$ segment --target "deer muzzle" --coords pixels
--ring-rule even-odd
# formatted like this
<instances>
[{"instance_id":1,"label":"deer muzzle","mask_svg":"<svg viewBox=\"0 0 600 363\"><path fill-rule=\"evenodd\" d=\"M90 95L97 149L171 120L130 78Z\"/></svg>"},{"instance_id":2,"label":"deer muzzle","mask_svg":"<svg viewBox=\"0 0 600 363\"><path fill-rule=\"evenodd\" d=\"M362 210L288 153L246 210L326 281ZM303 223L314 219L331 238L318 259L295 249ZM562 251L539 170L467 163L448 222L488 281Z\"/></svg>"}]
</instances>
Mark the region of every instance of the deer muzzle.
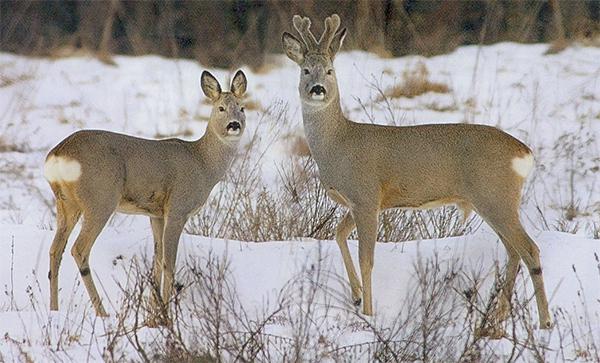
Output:
<instances>
[{"instance_id":1,"label":"deer muzzle","mask_svg":"<svg viewBox=\"0 0 600 363\"><path fill-rule=\"evenodd\" d=\"M226 125L226 130L228 135L237 136L241 133L241 125L239 121L235 120L228 123L227 127Z\"/></svg>"},{"instance_id":2,"label":"deer muzzle","mask_svg":"<svg viewBox=\"0 0 600 363\"><path fill-rule=\"evenodd\" d=\"M309 93L312 99L320 101L324 100L326 94L326 90L325 89L322 85L318 84L311 88Z\"/></svg>"}]
</instances>

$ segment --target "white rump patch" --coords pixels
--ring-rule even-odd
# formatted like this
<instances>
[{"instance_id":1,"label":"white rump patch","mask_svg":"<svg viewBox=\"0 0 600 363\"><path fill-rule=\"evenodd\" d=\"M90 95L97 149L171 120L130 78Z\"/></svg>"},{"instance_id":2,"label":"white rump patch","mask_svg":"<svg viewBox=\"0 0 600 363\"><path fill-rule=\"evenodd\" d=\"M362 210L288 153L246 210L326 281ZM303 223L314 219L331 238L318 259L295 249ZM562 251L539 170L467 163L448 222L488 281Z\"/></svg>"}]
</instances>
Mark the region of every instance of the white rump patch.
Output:
<instances>
[{"instance_id":1,"label":"white rump patch","mask_svg":"<svg viewBox=\"0 0 600 363\"><path fill-rule=\"evenodd\" d=\"M78 180L81 174L81 165L77 160L51 155L44 164L44 177L50 182L56 182L60 181L71 182Z\"/></svg>"},{"instance_id":2,"label":"white rump patch","mask_svg":"<svg viewBox=\"0 0 600 363\"><path fill-rule=\"evenodd\" d=\"M528 176L534 165L534 159L532 154L528 154L524 156L512 159L512 167L515 172L520 176L524 178Z\"/></svg>"}]
</instances>

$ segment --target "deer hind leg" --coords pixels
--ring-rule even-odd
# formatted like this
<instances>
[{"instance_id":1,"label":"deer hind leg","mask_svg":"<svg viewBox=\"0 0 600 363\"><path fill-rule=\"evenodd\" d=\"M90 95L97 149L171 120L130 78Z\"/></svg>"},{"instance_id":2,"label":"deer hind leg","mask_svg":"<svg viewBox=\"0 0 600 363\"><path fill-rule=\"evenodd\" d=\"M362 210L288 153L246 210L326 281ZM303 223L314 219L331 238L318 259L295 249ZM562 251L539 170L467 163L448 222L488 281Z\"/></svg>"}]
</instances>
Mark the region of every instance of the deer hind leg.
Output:
<instances>
[{"instance_id":1,"label":"deer hind leg","mask_svg":"<svg viewBox=\"0 0 600 363\"><path fill-rule=\"evenodd\" d=\"M539 320L541 329L547 329L551 328L553 324L548 309L548 305L542 273L539 249L535 243L525 231L519 223L516 234L519 241L514 245L527 267L533 283L538 309Z\"/></svg>"},{"instance_id":2,"label":"deer hind leg","mask_svg":"<svg viewBox=\"0 0 600 363\"><path fill-rule=\"evenodd\" d=\"M356 225L350 211L348 210L338 225L336 231L336 240L342 255L343 260L350 284L352 292L352 298L355 305L359 306L361 302L361 285L357 275L353 261L347 243L347 239Z\"/></svg>"},{"instance_id":3,"label":"deer hind leg","mask_svg":"<svg viewBox=\"0 0 600 363\"><path fill-rule=\"evenodd\" d=\"M378 219L378 210L358 210L353 211L354 220L357 227L359 242L359 259L363 290L363 314L368 315L373 315L372 300L371 278L374 261L374 254L377 235Z\"/></svg>"},{"instance_id":4,"label":"deer hind leg","mask_svg":"<svg viewBox=\"0 0 600 363\"><path fill-rule=\"evenodd\" d=\"M501 288L497 307L493 314L493 319L498 322L501 322L507 319L511 311L511 300L521 259L519 255L513 247L504 242L508 254L508 258L505 275Z\"/></svg>"},{"instance_id":5,"label":"deer hind leg","mask_svg":"<svg viewBox=\"0 0 600 363\"><path fill-rule=\"evenodd\" d=\"M499 324L508 318L512 309L511 301L515 283L520 264L521 258L517 251L510 242L495 226L488 222L499 236L508 254L508 259L505 270L505 275L500 287L497 304L491 315L491 321L495 324Z\"/></svg>"},{"instance_id":6,"label":"deer hind leg","mask_svg":"<svg viewBox=\"0 0 600 363\"><path fill-rule=\"evenodd\" d=\"M515 260L515 257L511 256L511 249L519 255L527 267L533 284L537 304L540 323L540 327L546 329L551 327L552 323L548 309L548 304L543 279L538 247L525 231L520 222L517 208L511 210L510 216L504 218L498 214L504 209L500 208L496 208L494 212L482 216L501 237L503 241L507 246L507 250L509 254L509 265L507 271L506 281L511 284L506 289L512 293L512 289L518 268L518 264Z\"/></svg>"},{"instance_id":7,"label":"deer hind leg","mask_svg":"<svg viewBox=\"0 0 600 363\"><path fill-rule=\"evenodd\" d=\"M75 203L64 200L57 193L57 228L49 253L49 270L48 275L50 286L50 310L58 310L58 276L63 254L69 237L80 216L81 212L79 208Z\"/></svg>"},{"instance_id":8,"label":"deer hind leg","mask_svg":"<svg viewBox=\"0 0 600 363\"><path fill-rule=\"evenodd\" d=\"M71 252L77 264L83 281L89 296L94 307L97 315L102 317L107 316L106 312L103 306L92 277L89 265L89 258L91 250L96 239L106 224L114 210L109 208L98 211L84 211L82 228L79 235L72 248Z\"/></svg>"}]
</instances>

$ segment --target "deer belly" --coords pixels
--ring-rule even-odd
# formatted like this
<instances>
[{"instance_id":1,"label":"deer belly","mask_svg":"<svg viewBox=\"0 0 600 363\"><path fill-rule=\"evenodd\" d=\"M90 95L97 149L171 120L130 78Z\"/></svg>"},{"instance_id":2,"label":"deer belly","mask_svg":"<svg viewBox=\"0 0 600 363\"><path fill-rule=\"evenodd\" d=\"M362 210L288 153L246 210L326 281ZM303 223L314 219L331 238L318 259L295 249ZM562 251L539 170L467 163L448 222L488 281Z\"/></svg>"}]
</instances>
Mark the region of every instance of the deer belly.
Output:
<instances>
[{"instance_id":1,"label":"deer belly","mask_svg":"<svg viewBox=\"0 0 600 363\"><path fill-rule=\"evenodd\" d=\"M154 216L158 217L163 215L163 208L162 204L155 200L149 197L149 200L139 201L134 200L127 198L122 198L119 203L117 207L117 211L121 213L128 214L134 214L143 215Z\"/></svg>"}]
</instances>

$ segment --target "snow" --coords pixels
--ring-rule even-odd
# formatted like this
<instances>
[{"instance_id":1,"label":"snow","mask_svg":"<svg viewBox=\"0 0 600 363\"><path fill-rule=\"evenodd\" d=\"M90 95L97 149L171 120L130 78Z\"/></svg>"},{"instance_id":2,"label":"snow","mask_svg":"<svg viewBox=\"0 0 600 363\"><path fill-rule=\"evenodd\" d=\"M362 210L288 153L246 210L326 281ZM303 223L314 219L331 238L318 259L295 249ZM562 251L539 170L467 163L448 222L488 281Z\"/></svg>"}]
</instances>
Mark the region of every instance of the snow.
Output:
<instances>
[{"instance_id":1,"label":"snow","mask_svg":"<svg viewBox=\"0 0 600 363\"><path fill-rule=\"evenodd\" d=\"M27 342L27 352L34 361L46 360L57 354L67 354L74 360L87 354L85 360L101 360L104 346L103 332L116 323L109 317L105 323L93 314L85 291L79 282L78 270L72 258L67 254L62 265L60 277L60 312L49 312L47 308L48 298L47 274L48 258L47 251L53 236L51 231L37 230L27 226L2 225L1 249L8 252L0 257L5 272L0 277L0 283L8 294L3 297L0 324L0 332L14 340ZM190 260L198 261L211 253L217 256L227 256L238 296L248 310L260 309L265 301L276 302L279 292L307 265L318 263L319 257L326 271L346 277L335 241L316 241L312 240L262 243L227 241L187 235L183 235L178 260L181 265ZM414 264L435 256L443 270L451 270L458 264L462 270L493 265L495 260L504 261L503 248L492 232L483 229L473 235L436 240L407 242L403 244L381 243L377 245L373 279L376 319L385 321L400 313L408 295L416 294ZM600 246L597 241L559 232L546 232L536 237L541 250L546 286L552 309L561 308L581 314L581 293L595 325L598 321L600 291L597 287L600 276L594 255L600 253ZM146 233L128 228L107 228L100 237L91 259L93 274L99 283L110 313L114 318L122 294L120 286L128 280L127 267L134 259L152 255L152 238ZM340 328L340 343L371 341L368 333L347 328ZM525 274L519 278L520 292L531 298L532 288ZM14 347L4 343L0 348L0 353L5 357L14 356ZM349 295L348 288L333 280L328 283ZM286 327L274 323L268 329L286 333ZM350 247L353 257L357 260L357 242L351 240ZM73 335L76 341L57 348L61 341ZM485 295L490 286L486 284L481 293ZM551 333L536 331L543 338ZM501 347L502 342L490 342Z\"/></svg>"},{"instance_id":2,"label":"snow","mask_svg":"<svg viewBox=\"0 0 600 363\"><path fill-rule=\"evenodd\" d=\"M155 56L115 57L116 67L85 57L58 59L32 58L0 53L0 150L7 141L15 149L0 153L0 282L6 293L0 298L0 358L9 361L44 360L102 361L107 341L106 333L116 324L116 315L132 261L152 256L152 239L148 219L137 217L115 217L98 239L91 256L92 272L111 317L105 320L96 318L67 246L60 273L60 312L48 311L48 252L53 235L52 195L42 175L45 153L70 133L81 128L104 129L147 137L174 135L191 140L203 134L211 108L200 91L199 77L203 67L190 60L171 60ZM338 54L335 63L342 99L342 108L355 121L405 125L425 123L468 122L498 126L527 143L534 150L536 165L523 196L522 219L540 248L546 288L552 312L567 311L584 325L600 326L599 254L598 229L600 222L600 146L600 48L573 46L556 55L542 55L548 46L504 43L483 47L462 47L450 54L429 58L412 56L386 60L369 53L355 51ZM338 279L327 280L331 288L350 296L342 261L335 241L297 240L255 243L182 235L178 266L213 255L227 256L240 300L251 311L273 305L288 282L316 262ZM489 270L505 261L505 250L494 233L485 226L472 235L444 239L377 244L373 279L375 321L384 321L402 313L403 304L415 290L415 269L418 263L436 258L444 271ZM254 73L246 67L250 99L261 107L247 112L247 129L241 143L248 144L254 134L258 135L263 180L275 187L278 164L289 157L285 134L302 134L300 106L297 92L298 66L279 55L275 66L266 72ZM412 98L389 99L391 108L378 99L380 92L402 81L402 73L421 63L428 68L430 80L447 84L452 90L446 94L428 93ZM373 335L351 324L357 318L345 316L349 323L341 324L333 317L326 318L324 329L341 345L371 341ZM550 346L550 357L560 361L557 333L535 330L535 334ZM520 274L517 290L524 299L531 298L533 289L526 273ZM490 341L488 348L506 359L511 347L504 341ZM291 329L284 323L269 323L268 332L285 336ZM210 69L224 88L233 71ZM478 294L488 296L494 277L488 275ZM581 360L574 342L567 358ZM357 241L349 241L352 255L357 262ZM571 201L576 210L572 218L566 218ZM532 320L537 324L536 307L531 300ZM589 331L577 331L581 340L590 335ZM597 330L591 339L600 338Z\"/></svg>"}]
</instances>

